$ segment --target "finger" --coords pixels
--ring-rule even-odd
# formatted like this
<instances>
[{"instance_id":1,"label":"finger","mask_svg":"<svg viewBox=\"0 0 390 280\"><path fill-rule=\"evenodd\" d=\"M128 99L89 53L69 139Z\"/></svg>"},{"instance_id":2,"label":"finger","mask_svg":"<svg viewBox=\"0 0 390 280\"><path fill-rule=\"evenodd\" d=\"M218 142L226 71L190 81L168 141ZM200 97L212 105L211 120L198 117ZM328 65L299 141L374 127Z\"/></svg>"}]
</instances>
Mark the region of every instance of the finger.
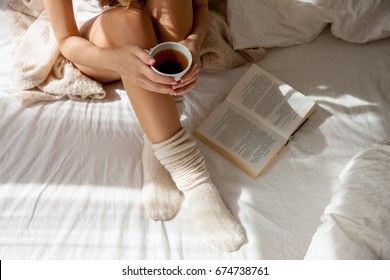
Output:
<instances>
[{"instance_id":1,"label":"finger","mask_svg":"<svg viewBox=\"0 0 390 280\"><path fill-rule=\"evenodd\" d=\"M187 76L186 79L182 79L180 82L175 85L173 85L173 89L178 89L186 86L192 83L196 82L196 81L198 77L198 72L195 72L197 73L193 73L195 74L191 76Z\"/></svg>"},{"instance_id":2,"label":"finger","mask_svg":"<svg viewBox=\"0 0 390 280\"><path fill-rule=\"evenodd\" d=\"M156 83L173 86L174 84L175 86L178 82L173 79L173 78L162 75L159 74L155 72L149 67L147 68L149 69L145 69L144 74L148 79Z\"/></svg>"},{"instance_id":3,"label":"finger","mask_svg":"<svg viewBox=\"0 0 390 280\"><path fill-rule=\"evenodd\" d=\"M144 79L140 79L138 85L143 88L151 92L153 92L163 94L174 94L174 90L172 86L171 85L167 85L151 82L149 79L145 78Z\"/></svg>"},{"instance_id":4,"label":"finger","mask_svg":"<svg viewBox=\"0 0 390 280\"><path fill-rule=\"evenodd\" d=\"M152 70L150 66L152 66L155 62L155 60L151 55L141 48L134 46L132 51L134 56L136 56L147 65L147 67L143 67L142 70L143 74L149 79L154 82L163 84L168 85L174 85L178 83L173 79L173 78L161 75L160 75Z\"/></svg>"},{"instance_id":5,"label":"finger","mask_svg":"<svg viewBox=\"0 0 390 280\"><path fill-rule=\"evenodd\" d=\"M182 95L186 93L191 90L195 86L196 82L195 79L194 81L182 87L174 89L174 91L173 95Z\"/></svg>"},{"instance_id":6,"label":"finger","mask_svg":"<svg viewBox=\"0 0 390 280\"><path fill-rule=\"evenodd\" d=\"M150 83L144 83L141 85L140 86L151 92L152 92L160 94L174 94L175 92L172 86L165 86L158 85L160 86L154 86L156 85L151 86Z\"/></svg>"},{"instance_id":7,"label":"finger","mask_svg":"<svg viewBox=\"0 0 390 280\"><path fill-rule=\"evenodd\" d=\"M195 80L198 75L200 71L200 65L199 63L195 63L191 68L188 73L187 73L181 78L181 82L184 83L188 83L190 81Z\"/></svg>"},{"instance_id":8,"label":"finger","mask_svg":"<svg viewBox=\"0 0 390 280\"><path fill-rule=\"evenodd\" d=\"M195 77L194 77L190 80L185 81L187 82L181 82L176 85L172 86L173 89L176 90L183 88L184 88L190 84L195 83L197 79L196 75Z\"/></svg>"},{"instance_id":9,"label":"finger","mask_svg":"<svg viewBox=\"0 0 390 280\"><path fill-rule=\"evenodd\" d=\"M150 66L143 63L139 63L137 67L138 67L138 71L139 75L136 75L139 77L135 77L135 79L140 80L140 79L144 81L146 85L148 82L172 86L177 84L177 82L173 78L161 75L155 72Z\"/></svg>"},{"instance_id":10,"label":"finger","mask_svg":"<svg viewBox=\"0 0 390 280\"><path fill-rule=\"evenodd\" d=\"M146 64L149 65L153 65L155 62L155 60L148 52L141 48L133 45L132 50L133 55L137 56L138 58Z\"/></svg>"}]
</instances>

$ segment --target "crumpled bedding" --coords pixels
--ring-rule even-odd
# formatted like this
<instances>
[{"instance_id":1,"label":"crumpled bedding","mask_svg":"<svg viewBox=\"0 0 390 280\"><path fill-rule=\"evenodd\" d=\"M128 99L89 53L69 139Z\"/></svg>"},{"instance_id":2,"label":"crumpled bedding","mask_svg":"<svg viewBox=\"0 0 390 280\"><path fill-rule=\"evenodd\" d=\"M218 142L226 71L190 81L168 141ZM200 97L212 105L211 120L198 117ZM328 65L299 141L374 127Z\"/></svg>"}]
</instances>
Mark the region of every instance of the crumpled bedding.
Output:
<instances>
[{"instance_id":1,"label":"crumpled bedding","mask_svg":"<svg viewBox=\"0 0 390 280\"><path fill-rule=\"evenodd\" d=\"M328 25L333 36L346 41L356 43L364 43L384 38L390 36L390 2L386 0L378 0L372 1L360 0L274 0L227 0L227 15L234 48L241 49L260 46L265 48L290 46L309 42L318 36L324 28Z\"/></svg>"},{"instance_id":2,"label":"crumpled bedding","mask_svg":"<svg viewBox=\"0 0 390 280\"><path fill-rule=\"evenodd\" d=\"M390 259L390 145L376 144L354 156L342 171L337 189L330 203L326 208L321 218L321 224L314 235L304 259L352 259L356 260L367 259Z\"/></svg>"}]
</instances>

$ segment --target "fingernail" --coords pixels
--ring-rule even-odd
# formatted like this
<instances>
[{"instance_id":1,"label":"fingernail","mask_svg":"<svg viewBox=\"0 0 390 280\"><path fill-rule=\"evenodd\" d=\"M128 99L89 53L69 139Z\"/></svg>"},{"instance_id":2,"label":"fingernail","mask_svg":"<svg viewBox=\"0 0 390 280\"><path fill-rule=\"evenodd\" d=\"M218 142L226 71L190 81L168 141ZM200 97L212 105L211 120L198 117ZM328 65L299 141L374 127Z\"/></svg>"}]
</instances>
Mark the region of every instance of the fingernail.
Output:
<instances>
[{"instance_id":1,"label":"fingernail","mask_svg":"<svg viewBox=\"0 0 390 280\"><path fill-rule=\"evenodd\" d=\"M155 61L153 57L149 57L151 58L147 58L149 59L147 60L148 64L153 64Z\"/></svg>"}]
</instances>

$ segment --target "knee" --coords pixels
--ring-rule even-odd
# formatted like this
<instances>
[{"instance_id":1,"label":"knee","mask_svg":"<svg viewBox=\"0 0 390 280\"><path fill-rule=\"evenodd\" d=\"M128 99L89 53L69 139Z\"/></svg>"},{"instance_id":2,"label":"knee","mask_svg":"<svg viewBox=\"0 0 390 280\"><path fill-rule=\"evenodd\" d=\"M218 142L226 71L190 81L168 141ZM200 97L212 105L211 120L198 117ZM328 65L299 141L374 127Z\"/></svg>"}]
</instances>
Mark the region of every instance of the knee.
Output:
<instances>
[{"instance_id":1,"label":"knee","mask_svg":"<svg viewBox=\"0 0 390 280\"><path fill-rule=\"evenodd\" d=\"M95 26L96 34L100 34L100 40L104 41L104 45L109 46L122 46L131 44L139 46L143 48L149 48L154 46L157 42L156 36L153 27L149 14L139 9L135 9L131 8L127 9L116 8L108 11L101 14L94 24Z\"/></svg>"},{"instance_id":2,"label":"knee","mask_svg":"<svg viewBox=\"0 0 390 280\"><path fill-rule=\"evenodd\" d=\"M190 33L192 29L193 25L193 10L192 1L184 0L169 0L165 1L155 0L147 0L147 9L153 21L154 26L157 37L159 41L180 41L185 39Z\"/></svg>"},{"instance_id":3,"label":"knee","mask_svg":"<svg viewBox=\"0 0 390 280\"><path fill-rule=\"evenodd\" d=\"M182 21L174 22L173 23L169 21L165 22L165 21L160 19L158 20L154 19L154 22L153 20L156 36L159 42L172 41L178 42L184 40L190 33L192 28L192 24L191 23Z\"/></svg>"}]
</instances>

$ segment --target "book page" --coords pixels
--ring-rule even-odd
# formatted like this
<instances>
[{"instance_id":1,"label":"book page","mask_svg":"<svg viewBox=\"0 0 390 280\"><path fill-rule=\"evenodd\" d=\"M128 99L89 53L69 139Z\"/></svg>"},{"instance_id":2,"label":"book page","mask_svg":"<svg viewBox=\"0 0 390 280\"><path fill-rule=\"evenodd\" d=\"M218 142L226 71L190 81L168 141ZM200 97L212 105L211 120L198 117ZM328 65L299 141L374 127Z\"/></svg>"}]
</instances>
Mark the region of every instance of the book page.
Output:
<instances>
[{"instance_id":1,"label":"book page","mask_svg":"<svg viewBox=\"0 0 390 280\"><path fill-rule=\"evenodd\" d=\"M206 120L195 132L204 136L199 139L208 138L207 144L211 143L213 147L218 146L223 150L232 155L236 160L229 158L234 162L240 161L248 168L252 169L254 174L258 174L264 167L275 155L287 141L272 130L264 126L255 119L227 101L224 101Z\"/></svg>"},{"instance_id":2,"label":"book page","mask_svg":"<svg viewBox=\"0 0 390 280\"><path fill-rule=\"evenodd\" d=\"M246 73L232 90L227 99L233 103L270 127L280 134L287 138L295 131L306 118L314 107L315 103L304 95L271 75L254 64L249 69Z\"/></svg>"}]
</instances>

